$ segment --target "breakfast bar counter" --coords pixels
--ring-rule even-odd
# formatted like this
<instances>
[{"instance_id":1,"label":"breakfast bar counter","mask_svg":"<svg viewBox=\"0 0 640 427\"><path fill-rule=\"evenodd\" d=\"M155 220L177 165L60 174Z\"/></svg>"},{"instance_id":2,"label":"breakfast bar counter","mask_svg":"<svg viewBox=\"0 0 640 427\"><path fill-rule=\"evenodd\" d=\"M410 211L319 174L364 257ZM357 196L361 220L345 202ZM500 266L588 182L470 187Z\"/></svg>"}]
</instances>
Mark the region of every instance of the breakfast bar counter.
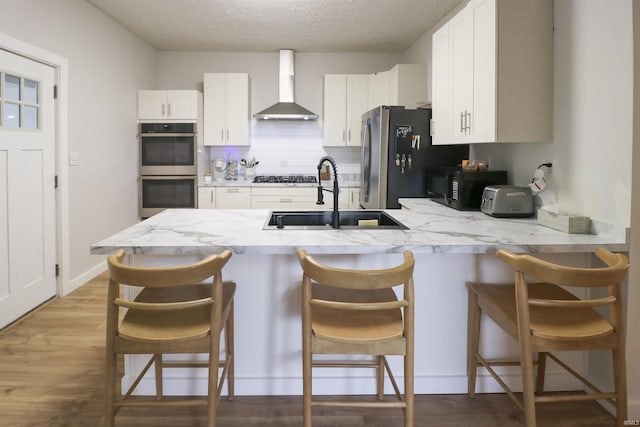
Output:
<instances>
[{"instance_id":1,"label":"breakfast bar counter","mask_svg":"<svg viewBox=\"0 0 640 427\"><path fill-rule=\"evenodd\" d=\"M499 248L536 253L547 259L578 266L592 265L594 248L603 246L615 251L628 251L627 229L594 222L592 235L567 234L537 225L536 219L496 219L479 212L459 212L426 199L401 199L402 209L385 211L409 228L405 230L389 230L366 227L351 229L263 229L270 212L266 210L166 210L91 246L91 254L106 255L123 248L130 263L138 265L173 265L189 262L228 248L234 253L223 272L224 279L237 281L235 320L236 395L300 395L302 390L300 281L302 274L295 252L300 247L323 262L339 267L360 268L381 268L399 264L404 250L413 250L416 260L414 273L416 302L415 393L466 393L466 333L467 293L465 282L472 281L506 282L513 280L512 272L493 256ZM314 393L349 394L370 393L375 387L375 377L359 371L355 374L336 369L320 371L314 382ZM165 393L178 395L206 393L206 375L202 373L186 377L165 378ZM497 354L517 354L517 347L510 338L487 322L483 328L483 343L490 358L493 348ZM578 386L575 379L550 366L547 382L550 389L569 390ZM123 387L128 387L145 360L136 356L126 356ZM589 363L581 353L566 356L565 362L584 372ZM483 374L478 377L478 391L495 392L502 390ZM139 387L143 394L154 394L154 378L151 372ZM508 379L515 389L519 389L519 372L516 368ZM389 363L398 367L402 359L392 359Z\"/></svg>"},{"instance_id":2,"label":"breakfast bar counter","mask_svg":"<svg viewBox=\"0 0 640 427\"><path fill-rule=\"evenodd\" d=\"M426 199L400 199L403 209L387 210L393 217L408 227L407 230L379 230L374 227L339 230L329 228L322 230L275 229L263 230L269 211L265 210L215 210L197 209L167 210L99 242L91 247L91 254L109 254L120 248L131 254L160 255L209 254L228 248L236 254L293 254L299 246L311 253L321 254L363 254L400 253L407 249L420 253L494 253L499 247L521 252L556 253L561 252L587 252L604 245L612 250L628 250L627 230L622 227L611 226L593 221L596 234L586 235L564 233L538 225L534 218L512 219L493 218L482 213L457 211Z\"/></svg>"}]
</instances>

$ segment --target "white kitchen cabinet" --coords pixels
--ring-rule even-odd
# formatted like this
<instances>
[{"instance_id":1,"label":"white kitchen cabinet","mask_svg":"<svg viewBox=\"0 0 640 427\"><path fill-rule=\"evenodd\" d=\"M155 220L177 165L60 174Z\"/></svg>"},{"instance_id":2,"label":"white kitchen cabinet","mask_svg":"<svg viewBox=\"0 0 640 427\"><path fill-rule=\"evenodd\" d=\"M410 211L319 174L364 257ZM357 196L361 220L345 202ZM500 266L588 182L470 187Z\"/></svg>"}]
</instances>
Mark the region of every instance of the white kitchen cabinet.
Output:
<instances>
[{"instance_id":1,"label":"white kitchen cabinet","mask_svg":"<svg viewBox=\"0 0 640 427\"><path fill-rule=\"evenodd\" d=\"M328 202L327 198L333 196L329 193L325 193L325 205L317 205L317 186L293 187L273 186L257 187L253 186L251 194L251 208L256 209L283 210L302 210L331 209L332 205L332 198Z\"/></svg>"},{"instance_id":2,"label":"white kitchen cabinet","mask_svg":"<svg viewBox=\"0 0 640 427\"><path fill-rule=\"evenodd\" d=\"M194 121L198 120L199 106L202 102L202 95L199 91L191 90L138 90L138 120L181 121L185 120Z\"/></svg>"},{"instance_id":3,"label":"white kitchen cabinet","mask_svg":"<svg viewBox=\"0 0 640 427\"><path fill-rule=\"evenodd\" d=\"M249 76L245 73L205 73L203 78L204 92L204 145L219 146L231 145L242 146L250 144L249 137Z\"/></svg>"},{"instance_id":4,"label":"white kitchen cabinet","mask_svg":"<svg viewBox=\"0 0 640 427\"><path fill-rule=\"evenodd\" d=\"M354 210L361 209L360 204L360 193L361 195L360 187L351 187L353 188L349 188L349 195L348 208Z\"/></svg>"},{"instance_id":5,"label":"white kitchen cabinet","mask_svg":"<svg viewBox=\"0 0 640 427\"><path fill-rule=\"evenodd\" d=\"M422 64L398 64L389 70L369 75L369 106L368 110L383 105L398 105L410 108L414 108L427 102L427 72L426 65Z\"/></svg>"},{"instance_id":6,"label":"white kitchen cabinet","mask_svg":"<svg viewBox=\"0 0 640 427\"><path fill-rule=\"evenodd\" d=\"M389 98L386 105L398 105L413 108L427 103L427 67L423 64L398 64L389 70Z\"/></svg>"},{"instance_id":7,"label":"white kitchen cabinet","mask_svg":"<svg viewBox=\"0 0 640 427\"><path fill-rule=\"evenodd\" d=\"M368 88L368 102L369 106L368 110L375 108L381 105L390 105L388 101L390 97L390 92L389 88L390 84L390 75L389 71L383 71L369 75Z\"/></svg>"},{"instance_id":8,"label":"white kitchen cabinet","mask_svg":"<svg viewBox=\"0 0 640 427\"><path fill-rule=\"evenodd\" d=\"M361 116L367 109L368 105L369 75L361 75L327 74L324 78L324 133L323 146L361 146L360 132Z\"/></svg>"},{"instance_id":9,"label":"white kitchen cabinet","mask_svg":"<svg viewBox=\"0 0 640 427\"><path fill-rule=\"evenodd\" d=\"M339 195L339 209L341 210L345 210L350 209L350 189L347 187L343 188L340 188Z\"/></svg>"},{"instance_id":10,"label":"white kitchen cabinet","mask_svg":"<svg viewBox=\"0 0 640 427\"><path fill-rule=\"evenodd\" d=\"M215 207L219 209L251 209L251 187L245 187L221 186L216 188L215 195Z\"/></svg>"},{"instance_id":11,"label":"white kitchen cabinet","mask_svg":"<svg viewBox=\"0 0 640 427\"><path fill-rule=\"evenodd\" d=\"M339 209L344 210L357 210L361 209L359 204L360 192L360 187L345 187L340 189L339 196Z\"/></svg>"},{"instance_id":12,"label":"white kitchen cabinet","mask_svg":"<svg viewBox=\"0 0 640 427\"><path fill-rule=\"evenodd\" d=\"M450 22L451 62L451 105L453 113L451 120L453 126L452 133L453 143L466 143L471 142L471 121L476 119L473 113L473 28L473 20L472 5L470 4L453 17ZM490 62L492 58L486 58Z\"/></svg>"},{"instance_id":13,"label":"white kitchen cabinet","mask_svg":"<svg viewBox=\"0 0 640 427\"><path fill-rule=\"evenodd\" d=\"M216 208L216 187L198 187L198 209L212 209Z\"/></svg>"},{"instance_id":14,"label":"white kitchen cabinet","mask_svg":"<svg viewBox=\"0 0 640 427\"><path fill-rule=\"evenodd\" d=\"M553 80L553 34L552 1L472 0L433 36L433 144L499 142L550 142L552 138Z\"/></svg>"},{"instance_id":15,"label":"white kitchen cabinet","mask_svg":"<svg viewBox=\"0 0 640 427\"><path fill-rule=\"evenodd\" d=\"M432 144L436 145L443 144L449 144L452 140L452 122L450 64L449 33L449 25L446 24L433 34L432 43L432 98L434 101L432 104L432 119L431 124Z\"/></svg>"}]
</instances>

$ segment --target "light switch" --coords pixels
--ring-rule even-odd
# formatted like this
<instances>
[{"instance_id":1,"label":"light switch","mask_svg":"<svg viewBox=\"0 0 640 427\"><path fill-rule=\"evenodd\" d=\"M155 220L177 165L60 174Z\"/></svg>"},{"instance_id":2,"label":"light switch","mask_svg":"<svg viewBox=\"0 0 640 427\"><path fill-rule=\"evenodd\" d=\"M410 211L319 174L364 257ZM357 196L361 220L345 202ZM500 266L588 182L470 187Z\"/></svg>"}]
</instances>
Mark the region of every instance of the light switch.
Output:
<instances>
[{"instance_id":1,"label":"light switch","mask_svg":"<svg viewBox=\"0 0 640 427\"><path fill-rule=\"evenodd\" d=\"M70 166L74 166L79 165L79 152L69 152L69 162Z\"/></svg>"}]
</instances>

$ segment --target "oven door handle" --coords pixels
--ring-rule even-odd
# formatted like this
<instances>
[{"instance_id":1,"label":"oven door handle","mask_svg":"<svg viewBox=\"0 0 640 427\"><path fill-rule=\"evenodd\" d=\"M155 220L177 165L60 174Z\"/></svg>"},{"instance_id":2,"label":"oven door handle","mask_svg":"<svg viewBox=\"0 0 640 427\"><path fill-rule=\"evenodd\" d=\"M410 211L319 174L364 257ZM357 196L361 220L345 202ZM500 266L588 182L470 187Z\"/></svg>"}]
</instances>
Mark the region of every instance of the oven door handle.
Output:
<instances>
[{"instance_id":1,"label":"oven door handle","mask_svg":"<svg viewBox=\"0 0 640 427\"><path fill-rule=\"evenodd\" d=\"M156 137L194 137L198 134L194 133L142 133L141 132L140 137L146 138L151 137L151 138Z\"/></svg>"}]
</instances>

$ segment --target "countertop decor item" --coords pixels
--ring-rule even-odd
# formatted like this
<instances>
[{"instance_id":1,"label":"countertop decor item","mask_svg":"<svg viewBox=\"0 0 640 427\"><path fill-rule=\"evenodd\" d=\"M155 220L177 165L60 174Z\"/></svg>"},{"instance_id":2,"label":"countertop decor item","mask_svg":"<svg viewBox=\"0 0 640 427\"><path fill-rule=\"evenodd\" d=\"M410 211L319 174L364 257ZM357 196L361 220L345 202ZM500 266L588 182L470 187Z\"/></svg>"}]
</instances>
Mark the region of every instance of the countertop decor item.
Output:
<instances>
[{"instance_id":1,"label":"countertop decor item","mask_svg":"<svg viewBox=\"0 0 640 427\"><path fill-rule=\"evenodd\" d=\"M225 179L228 180L237 180L238 178L238 161L234 160L234 156L230 153L227 157L227 160L225 170Z\"/></svg>"},{"instance_id":2,"label":"countertop decor item","mask_svg":"<svg viewBox=\"0 0 640 427\"><path fill-rule=\"evenodd\" d=\"M591 221L589 217L576 214L565 211L556 206L549 206L547 207L541 207L538 211L537 219L539 224L553 229L572 234L591 234Z\"/></svg>"}]
</instances>

